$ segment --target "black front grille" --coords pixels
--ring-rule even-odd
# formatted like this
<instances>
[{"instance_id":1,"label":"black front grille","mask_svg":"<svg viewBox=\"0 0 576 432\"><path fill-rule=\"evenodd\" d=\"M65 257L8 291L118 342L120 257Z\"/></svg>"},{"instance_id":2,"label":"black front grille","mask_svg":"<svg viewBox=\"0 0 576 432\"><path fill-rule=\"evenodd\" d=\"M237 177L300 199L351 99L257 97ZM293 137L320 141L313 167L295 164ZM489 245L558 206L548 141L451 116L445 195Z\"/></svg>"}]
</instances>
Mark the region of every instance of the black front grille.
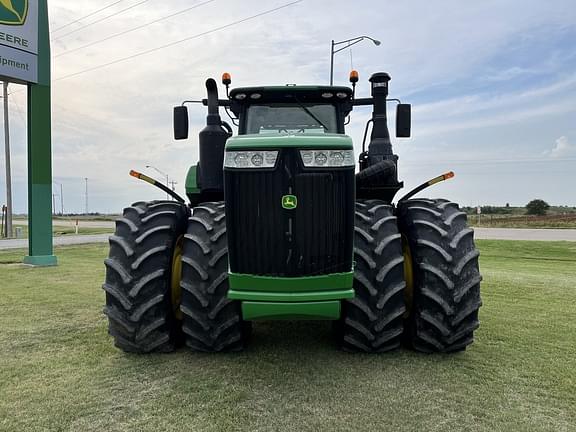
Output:
<instances>
[{"instance_id":1,"label":"black front grille","mask_svg":"<svg viewBox=\"0 0 576 432\"><path fill-rule=\"evenodd\" d=\"M225 169L225 192L230 270L235 273L294 277L351 271L354 221L354 168L340 169L303 169L297 150L283 149L280 153L276 168L272 170ZM282 197L288 194L295 195L299 201L295 210L282 209Z\"/></svg>"}]
</instances>

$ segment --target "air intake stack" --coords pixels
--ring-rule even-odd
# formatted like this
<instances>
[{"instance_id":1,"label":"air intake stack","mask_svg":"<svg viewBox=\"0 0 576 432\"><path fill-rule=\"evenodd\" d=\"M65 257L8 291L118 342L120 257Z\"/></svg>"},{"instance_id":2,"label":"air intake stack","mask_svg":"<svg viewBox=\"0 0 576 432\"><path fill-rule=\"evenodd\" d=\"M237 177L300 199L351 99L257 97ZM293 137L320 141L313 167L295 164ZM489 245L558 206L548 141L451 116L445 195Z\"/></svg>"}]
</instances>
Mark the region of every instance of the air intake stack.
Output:
<instances>
[{"instance_id":1,"label":"air intake stack","mask_svg":"<svg viewBox=\"0 0 576 432\"><path fill-rule=\"evenodd\" d=\"M370 78L373 109L371 122L373 123L367 155L365 152L361 157L360 165L361 170L356 176L357 184L359 188L378 189L380 194L382 194L382 188L390 189L392 192L388 199L392 198L399 185L397 178L397 156L393 154L387 122L387 108L388 84L391 78L386 72L379 72L373 74Z\"/></svg>"},{"instance_id":2,"label":"air intake stack","mask_svg":"<svg viewBox=\"0 0 576 432\"><path fill-rule=\"evenodd\" d=\"M383 160L394 160L387 122L387 110L386 101L388 94L388 84L391 78L387 73L383 72L373 73L369 80L371 84L371 92L373 99L373 111L372 116L373 126L368 151L369 161L369 165L373 165Z\"/></svg>"}]
</instances>

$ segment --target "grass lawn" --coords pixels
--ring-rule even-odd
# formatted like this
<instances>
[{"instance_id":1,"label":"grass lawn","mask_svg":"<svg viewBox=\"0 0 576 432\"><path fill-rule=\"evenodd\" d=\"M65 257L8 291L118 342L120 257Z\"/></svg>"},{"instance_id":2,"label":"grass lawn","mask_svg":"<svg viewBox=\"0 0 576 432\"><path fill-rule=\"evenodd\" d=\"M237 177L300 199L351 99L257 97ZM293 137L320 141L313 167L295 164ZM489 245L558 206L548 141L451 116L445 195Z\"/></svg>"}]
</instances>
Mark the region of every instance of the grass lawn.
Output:
<instances>
[{"instance_id":1,"label":"grass lawn","mask_svg":"<svg viewBox=\"0 0 576 432\"><path fill-rule=\"evenodd\" d=\"M390 430L431 431L563 431L576 430L576 243L479 241L483 274L481 324L474 346L457 355L425 355L403 350L384 355L352 355L337 351L331 344L329 322L266 322L255 325L253 342L245 353L226 355L193 354L185 349L166 355L127 355L114 348L106 332L106 321L102 313L105 244L58 248L60 267L40 269L26 268L11 263L21 259L23 251L0 251L0 431L64 430L69 431L227 431L231 430L264 431L379 431Z\"/></svg>"}]
</instances>

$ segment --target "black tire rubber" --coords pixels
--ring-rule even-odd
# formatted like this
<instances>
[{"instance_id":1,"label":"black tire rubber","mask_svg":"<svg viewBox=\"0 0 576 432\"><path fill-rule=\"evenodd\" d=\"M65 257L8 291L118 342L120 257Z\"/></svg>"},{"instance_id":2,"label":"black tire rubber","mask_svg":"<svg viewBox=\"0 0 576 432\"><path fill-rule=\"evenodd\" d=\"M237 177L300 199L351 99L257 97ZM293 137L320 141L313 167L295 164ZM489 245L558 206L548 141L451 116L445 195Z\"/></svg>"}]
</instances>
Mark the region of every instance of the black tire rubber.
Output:
<instances>
[{"instance_id":1,"label":"black tire rubber","mask_svg":"<svg viewBox=\"0 0 576 432\"><path fill-rule=\"evenodd\" d=\"M356 204L354 252L355 267L354 282L355 298L342 302L342 317L339 323L342 348L347 351L358 352L384 352L392 350L400 346L403 332L403 315L405 311L404 292L405 285L404 276L402 244L393 207L380 200L359 200Z\"/></svg>"},{"instance_id":2,"label":"black tire rubber","mask_svg":"<svg viewBox=\"0 0 576 432\"><path fill-rule=\"evenodd\" d=\"M479 253L474 244L472 229L468 227L466 214L460 210L458 204L442 199L412 199L399 204L398 212L400 230L407 240L411 252L414 281L413 302L407 328L407 338L414 349L424 352L455 352L465 350L473 341L473 333L479 327L478 312L481 305L480 292L481 277L478 264Z\"/></svg>"},{"instance_id":3,"label":"black tire rubber","mask_svg":"<svg viewBox=\"0 0 576 432\"><path fill-rule=\"evenodd\" d=\"M243 349L246 341L249 325L242 320L240 302L228 299L228 254L224 202L205 202L195 207L189 220L187 233L184 238L181 287L182 293L181 309L183 317L183 329L186 345L195 351L206 352L220 352L239 351Z\"/></svg>"},{"instance_id":4,"label":"black tire rubber","mask_svg":"<svg viewBox=\"0 0 576 432\"><path fill-rule=\"evenodd\" d=\"M103 287L106 293L106 305L103 312L108 316L110 334L114 337L116 346L127 352L143 353L152 352L168 352L173 350L181 339L180 326L175 317L175 309L172 304L171 285L172 259L177 238L185 233L189 211L186 206L173 201L137 202L124 210L122 218L116 221L115 234L110 237L110 253L105 261L106 277Z\"/></svg>"}]
</instances>

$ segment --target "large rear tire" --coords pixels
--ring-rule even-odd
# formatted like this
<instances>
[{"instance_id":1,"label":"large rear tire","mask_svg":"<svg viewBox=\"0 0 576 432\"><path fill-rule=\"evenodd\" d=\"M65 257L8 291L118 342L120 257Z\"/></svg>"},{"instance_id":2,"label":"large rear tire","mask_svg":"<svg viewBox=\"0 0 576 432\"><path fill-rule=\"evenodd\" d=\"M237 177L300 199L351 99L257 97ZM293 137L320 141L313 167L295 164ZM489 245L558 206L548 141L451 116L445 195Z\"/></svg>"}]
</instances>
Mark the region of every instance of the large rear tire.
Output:
<instances>
[{"instance_id":1,"label":"large rear tire","mask_svg":"<svg viewBox=\"0 0 576 432\"><path fill-rule=\"evenodd\" d=\"M342 348L347 351L374 352L387 352L400 346L403 329L403 315L405 311L404 294L405 287L401 238L397 226L397 221L393 211L393 207L380 200L360 200L356 202L354 256L355 265L354 282L355 298L342 302L342 317L339 323Z\"/></svg>"},{"instance_id":2,"label":"large rear tire","mask_svg":"<svg viewBox=\"0 0 576 432\"><path fill-rule=\"evenodd\" d=\"M400 230L406 241L412 260L410 268L413 278L411 314L408 320L407 337L411 344L416 350L424 352L454 352L463 350L473 342L473 332L479 327L478 312L481 305L480 294L480 286L481 276L479 272L478 259L479 253L474 244L472 228L468 228L466 214L460 210L457 204L443 199L414 199L399 203L398 209Z\"/></svg>"},{"instance_id":3,"label":"large rear tire","mask_svg":"<svg viewBox=\"0 0 576 432\"><path fill-rule=\"evenodd\" d=\"M242 319L240 303L227 298L229 288L228 279L228 254L224 202L206 202L194 207L184 239L182 259L182 278L180 283L182 295L181 309L183 317L183 329L186 345L195 351L205 352L238 351L243 349L247 336L247 325Z\"/></svg>"},{"instance_id":4,"label":"large rear tire","mask_svg":"<svg viewBox=\"0 0 576 432\"><path fill-rule=\"evenodd\" d=\"M122 218L116 221L115 234L110 237L110 248L109 257L105 260L106 278L103 287L106 293L106 304L104 311L109 321L109 333L114 337L116 346L127 352L145 353L154 351L167 352L174 350L180 338L180 327L175 315L177 305L173 305L171 292L172 262L178 238L184 234L187 222L188 210L186 206L172 201L137 202L124 210Z\"/></svg>"}]
</instances>

